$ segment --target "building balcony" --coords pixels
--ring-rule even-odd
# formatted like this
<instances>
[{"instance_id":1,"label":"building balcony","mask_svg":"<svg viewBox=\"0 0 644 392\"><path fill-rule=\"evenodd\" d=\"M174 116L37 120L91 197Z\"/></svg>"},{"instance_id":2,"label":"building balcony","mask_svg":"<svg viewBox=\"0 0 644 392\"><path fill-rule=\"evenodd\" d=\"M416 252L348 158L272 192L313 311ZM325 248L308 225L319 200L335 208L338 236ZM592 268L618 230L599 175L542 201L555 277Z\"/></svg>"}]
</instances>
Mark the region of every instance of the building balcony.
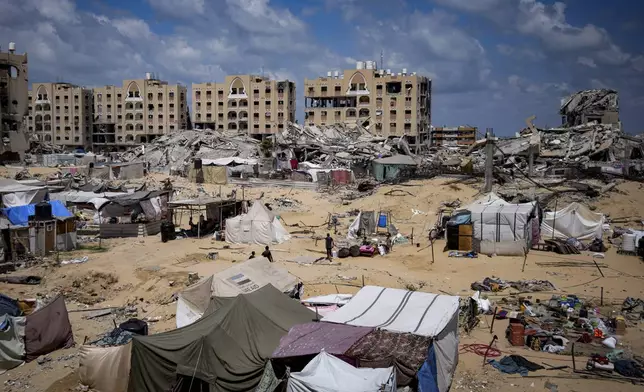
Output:
<instances>
[{"instance_id":1,"label":"building balcony","mask_svg":"<svg viewBox=\"0 0 644 392\"><path fill-rule=\"evenodd\" d=\"M284 97L284 93L278 93L278 97L279 99L283 99Z\"/></svg>"}]
</instances>

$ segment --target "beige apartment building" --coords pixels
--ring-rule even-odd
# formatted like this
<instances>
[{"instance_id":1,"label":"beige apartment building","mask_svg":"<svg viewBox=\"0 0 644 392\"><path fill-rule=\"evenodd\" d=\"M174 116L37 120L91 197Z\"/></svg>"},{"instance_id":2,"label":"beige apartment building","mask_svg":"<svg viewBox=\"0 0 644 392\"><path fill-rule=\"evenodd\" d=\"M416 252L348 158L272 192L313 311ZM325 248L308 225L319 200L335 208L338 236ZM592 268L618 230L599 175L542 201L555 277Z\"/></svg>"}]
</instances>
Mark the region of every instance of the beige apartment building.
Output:
<instances>
[{"instance_id":1,"label":"beige apartment building","mask_svg":"<svg viewBox=\"0 0 644 392\"><path fill-rule=\"evenodd\" d=\"M28 131L40 140L60 146L72 148L79 147L88 147L91 143L92 113L92 90L68 83L33 83L29 95Z\"/></svg>"},{"instance_id":2,"label":"beige apartment building","mask_svg":"<svg viewBox=\"0 0 644 392\"><path fill-rule=\"evenodd\" d=\"M431 140L430 145L434 147L451 147L468 148L474 144L475 145L478 128L470 126L461 126L457 127L436 127L431 129Z\"/></svg>"},{"instance_id":3,"label":"beige apartment building","mask_svg":"<svg viewBox=\"0 0 644 392\"><path fill-rule=\"evenodd\" d=\"M285 128L287 121L294 122L296 106L296 90L295 83L287 80L278 81L255 75L228 75L223 83L201 83L192 85L192 121L195 127L201 129L238 130L258 139L277 132Z\"/></svg>"},{"instance_id":4,"label":"beige apartment building","mask_svg":"<svg viewBox=\"0 0 644 392\"><path fill-rule=\"evenodd\" d=\"M122 150L134 144L147 143L162 135L185 129L188 123L187 88L179 84L172 84L158 79L151 73L147 73L144 79L123 80L122 86L109 85L93 89L94 117L92 143L94 150Z\"/></svg>"},{"instance_id":5,"label":"beige apartment building","mask_svg":"<svg viewBox=\"0 0 644 392\"><path fill-rule=\"evenodd\" d=\"M327 76L314 79L305 79L305 124L310 125L328 125L338 123L356 123L367 127L373 133L388 137L405 136L409 143L413 145L423 143L428 139L431 122L431 80L414 72L409 74L405 68L399 73L377 69L375 61L358 61L355 69L341 71L328 71Z\"/></svg>"}]
</instances>

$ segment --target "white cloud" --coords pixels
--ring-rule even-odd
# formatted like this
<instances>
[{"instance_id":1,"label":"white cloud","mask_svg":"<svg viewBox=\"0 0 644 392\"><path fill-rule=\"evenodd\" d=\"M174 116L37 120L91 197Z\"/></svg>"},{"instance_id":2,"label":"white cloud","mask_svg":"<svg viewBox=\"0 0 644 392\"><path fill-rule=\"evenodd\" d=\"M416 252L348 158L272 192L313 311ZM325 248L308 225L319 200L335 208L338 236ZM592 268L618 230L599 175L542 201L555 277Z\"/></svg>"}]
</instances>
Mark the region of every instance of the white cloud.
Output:
<instances>
[{"instance_id":1,"label":"white cloud","mask_svg":"<svg viewBox=\"0 0 644 392\"><path fill-rule=\"evenodd\" d=\"M124 36L133 40L141 40L139 39L147 40L152 39L154 35L150 29L149 25L145 21L140 19L130 18L124 18L120 19L116 19L112 21L112 25L115 27L118 32Z\"/></svg>"},{"instance_id":2,"label":"white cloud","mask_svg":"<svg viewBox=\"0 0 644 392\"><path fill-rule=\"evenodd\" d=\"M577 58L577 63L581 64L591 68L596 68L597 66L595 62L592 58L584 57L585 56L581 56Z\"/></svg>"},{"instance_id":3,"label":"white cloud","mask_svg":"<svg viewBox=\"0 0 644 392\"><path fill-rule=\"evenodd\" d=\"M48 19L60 23L78 23L79 21L76 14L76 8L74 2L70 0L23 0L27 8L37 10L39 14Z\"/></svg>"},{"instance_id":4,"label":"white cloud","mask_svg":"<svg viewBox=\"0 0 644 392\"><path fill-rule=\"evenodd\" d=\"M642 55L637 55L639 56L633 58L631 61L632 65L635 70L640 72L644 72L644 56Z\"/></svg>"},{"instance_id":5,"label":"white cloud","mask_svg":"<svg viewBox=\"0 0 644 392\"><path fill-rule=\"evenodd\" d=\"M205 13L205 0L147 0L151 7L159 12L169 16L192 17Z\"/></svg>"}]
</instances>

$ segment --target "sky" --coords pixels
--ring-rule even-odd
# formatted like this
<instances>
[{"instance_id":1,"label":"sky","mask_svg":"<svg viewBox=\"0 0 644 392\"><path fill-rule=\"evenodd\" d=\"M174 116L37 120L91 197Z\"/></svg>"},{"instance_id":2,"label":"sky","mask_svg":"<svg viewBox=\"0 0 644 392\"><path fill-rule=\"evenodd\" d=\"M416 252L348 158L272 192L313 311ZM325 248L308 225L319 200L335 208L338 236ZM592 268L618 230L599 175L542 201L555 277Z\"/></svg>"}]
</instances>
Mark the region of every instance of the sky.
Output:
<instances>
[{"instance_id":1,"label":"sky","mask_svg":"<svg viewBox=\"0 0 644 392\"><path fill-rule=\"evenodd\" d=\"M0 0L0 35L4 51L9 41L16 42L18 52L28 52L30 82L64 81L86 86L120 84L123 79L142 78L146 72L154 72L167 82L187 84L211 81L221 82L226 75L251 73L295 81L298 89L297 111L300 122L303 116L303 80L323 76L330 70L352 69L359 60L379 61L383 53L384 67L398 73L404 68L433 78L432 126L474 125L480 129L493 128L496 135L511 135L523 128L527 117L535 115L537 126L557 126L561 122L558 112L561 99L572 92L593 88L611 88L619 91L621 116L625 132L640 133L644 131L644 40L637 38L644 36L644 2L621 0L610 2L595 0L540 1L532 0L22 0Z\"/></svg>"}]
</instances>

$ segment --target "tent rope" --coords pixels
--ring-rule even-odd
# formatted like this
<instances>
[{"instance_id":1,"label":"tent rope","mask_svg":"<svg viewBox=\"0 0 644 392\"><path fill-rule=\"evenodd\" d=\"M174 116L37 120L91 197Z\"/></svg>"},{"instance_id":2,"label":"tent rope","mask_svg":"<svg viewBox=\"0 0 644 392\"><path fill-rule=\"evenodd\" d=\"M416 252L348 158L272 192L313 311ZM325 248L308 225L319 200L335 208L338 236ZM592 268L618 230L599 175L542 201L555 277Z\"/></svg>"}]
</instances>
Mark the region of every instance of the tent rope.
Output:
<instances>
[{"instance_id":1,"label":"tent rope","mask_svg":"<svg viewBox=\"0 0 644 392\"><path fill-rule=\"evenodd\" d=\"M192 391L192 388L193 384L196 374L197 369L199 364L201 355L203 348L203 343L200 347L200 350L198 355L197 362L193 371L193 373L190 384L188 391Z\"/></svg>"}]
</instances>

